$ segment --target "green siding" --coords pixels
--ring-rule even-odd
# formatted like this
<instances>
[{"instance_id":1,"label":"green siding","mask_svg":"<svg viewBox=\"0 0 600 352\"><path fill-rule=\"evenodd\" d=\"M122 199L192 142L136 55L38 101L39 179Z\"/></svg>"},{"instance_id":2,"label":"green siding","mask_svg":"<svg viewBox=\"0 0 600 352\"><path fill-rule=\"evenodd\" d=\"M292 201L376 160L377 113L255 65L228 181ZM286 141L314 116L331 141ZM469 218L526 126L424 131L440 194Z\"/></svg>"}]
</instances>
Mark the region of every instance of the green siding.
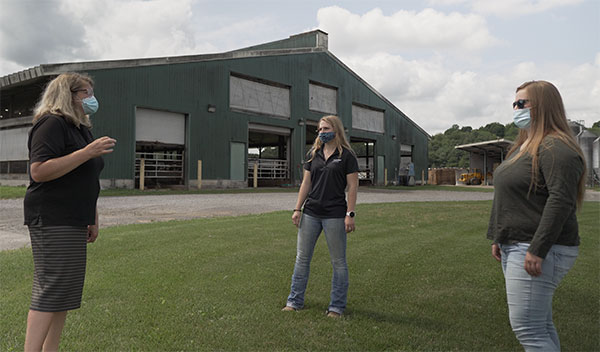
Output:
<instances>
[{"instance_id":1,"label":"green siding","mask_svg":"<svg viewBox=\"0 0 600 352\"><path fill-rule=\"evenodd\" d=\"M299 180L301 171L299 165L303 157L304 143L304 126L298 126L299 118L317 121L322 115L308 110L308 89L309 81L321 82L338 88L338 114L349 131L349 136L372 139L376 142L376 155L384 155L389 181L393 176L394 170L399 164L399 144L415 144L413 157L418 180L422 171L427 169L427 135L406 120L405 116L388 104L325 52L256 57L130 68L119 68L88 71L96 80L95 93L100 102L100 109L93 119L94 127L93 131L96 136L109 135L119 140L113 154L105 156L106 165L101 178L132 179L134 172L135 130L135 108L140 107L171 111L186 114L188 118L187 129L188 140L186 153L188 160L187 178L197 179L196 160L203 160L203 179L230 179L230 142L248 143L248 123L257 123L284 127L292 129L291 149L292 153L291 162L294 180ZM242 74L280 83L291 87L291 119L284 119L229 110L229 77L231 72ZM385 110L385 134L380 134L351 130L351 109L354 102ZM216 106L216 113L206 112L209 104ZM393 142L392 135L398 138Z\"/></svg>"}]
</instances>

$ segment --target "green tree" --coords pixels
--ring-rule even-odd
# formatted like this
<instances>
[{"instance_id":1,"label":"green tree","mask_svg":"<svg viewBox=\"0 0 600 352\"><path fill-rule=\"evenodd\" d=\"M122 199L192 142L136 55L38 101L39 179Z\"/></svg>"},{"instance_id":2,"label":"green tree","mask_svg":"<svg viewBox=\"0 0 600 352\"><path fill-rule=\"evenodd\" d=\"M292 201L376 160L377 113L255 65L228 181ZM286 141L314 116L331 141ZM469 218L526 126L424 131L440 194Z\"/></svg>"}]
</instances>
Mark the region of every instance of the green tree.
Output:
<instances>
[{"instance_id":1,"label":"green tree","mask_svg":"<svg viewBox=\"0 0 600 352\"><path fill-rule=\"evenodd\" d=\"M443 133L437 134L432 137L429 142L429 166L433 168L448 167L458 167L465 168L469 167L469 153L455 148L456 146L461 145L497 139L502 136L506 137L505 132L514 130L515 137L518 132L518 128L512 124L505 126L499 123L492 123L478 129L474 129L469 126L460 127L459 125L455 124Z\"/></svg>"},{"instance_id":2,"label":"green tree","mask_svg":"<svg viewBox=\"0 0 600 352\"><path fill-rule=\"evenodd\" d=\"M504 138L513 141L515 141L519 133L519 129L514 123L510 123L505 126L505 133Z\"/></svg>"},{"instance_id":3,"label":"green tree","mask_svg":"<svg viewBox=\"0 0 600 352\"><path fill-rule=\"evenodd\" d=\"M505 126L497 122L494 122L489 124L479 129L482 130L486 130L500 138L503 138L505 135Z\"/></svg>"},{"instance_id":4,"label":"green tree","mask_svg":"<svg viewBox=\"0 0 600 352\"><path fill-rule=\"evenodd\" d=\"M591 132L597 135L598 136L600 136L600 121L598 121L594 123L590 129L587 129Z\"/></svg>"}]
</instances>

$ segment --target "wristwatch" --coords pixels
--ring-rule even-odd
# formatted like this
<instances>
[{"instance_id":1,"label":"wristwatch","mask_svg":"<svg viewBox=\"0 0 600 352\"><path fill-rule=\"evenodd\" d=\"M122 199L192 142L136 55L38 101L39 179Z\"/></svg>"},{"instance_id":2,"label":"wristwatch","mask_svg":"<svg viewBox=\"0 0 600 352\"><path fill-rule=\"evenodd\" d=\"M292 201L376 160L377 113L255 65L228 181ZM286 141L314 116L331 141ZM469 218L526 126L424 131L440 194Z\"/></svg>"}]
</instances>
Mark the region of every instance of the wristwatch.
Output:
<instances>
[{"instance_id":1,"label":"wristwatch","mask_svg":"<svg viewBox=\"0 0 600 352\"><path fill-rule=\"evenodd\" d=\"M353 211L348 211L350 212L346 212L346 216L348 216L352 218L356 217L355 216L355 212Z\"/></svg>"}]
</instances>

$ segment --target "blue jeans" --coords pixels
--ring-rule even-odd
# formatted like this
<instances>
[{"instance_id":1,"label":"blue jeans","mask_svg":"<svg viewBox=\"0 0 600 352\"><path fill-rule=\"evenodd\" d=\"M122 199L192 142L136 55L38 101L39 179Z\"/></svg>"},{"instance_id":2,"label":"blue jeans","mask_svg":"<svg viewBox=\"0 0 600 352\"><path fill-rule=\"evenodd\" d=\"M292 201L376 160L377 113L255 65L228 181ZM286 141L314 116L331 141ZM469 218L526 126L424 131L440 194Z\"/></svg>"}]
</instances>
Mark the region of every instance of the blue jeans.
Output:
<instances>
[{"instance_id":1,"label":"blue jeans","mask_svg":"<svg viewBox=\"0 0 600 352\"><path fill-rule=\"evenodd\" d=\"M333 275L331 287L331 295L328 310L341 314L343 314L347 302L348 278L348 271L346 259L346 236L344 218L319 218L303 214L299 226L297 242L297 252L291 287L290 295L288 296L286 305L298 309L304 308L304 296L308 281L311 261L317 240L323 229L328 247L333 268Z\"/></svg>"},{"instance_id":2,"label":"blue jeans","mask_svg":"<svg viewBox=\"0 0 600 352\"><path fill-rule=\"evenodd\" d=\"M535 277L529 275L524 268L525 257L529 244L524 242L510 245L500 245L503 271L504 272L510 321L511 327L517 338L526 351L560 351L560 345L559 338L552 320L552 298L555 290L563 278L574 264L578 253L578 246L553 245L542 263L542 275Z\"/></svg>"}]
</instances>

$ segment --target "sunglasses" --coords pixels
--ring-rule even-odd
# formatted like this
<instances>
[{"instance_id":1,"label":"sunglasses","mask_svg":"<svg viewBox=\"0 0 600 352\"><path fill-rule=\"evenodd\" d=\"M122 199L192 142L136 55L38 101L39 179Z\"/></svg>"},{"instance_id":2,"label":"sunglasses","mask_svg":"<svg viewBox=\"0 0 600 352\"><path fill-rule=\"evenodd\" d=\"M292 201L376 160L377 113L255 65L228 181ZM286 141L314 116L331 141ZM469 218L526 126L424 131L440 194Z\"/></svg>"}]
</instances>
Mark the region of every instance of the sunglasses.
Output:
<instances>
[{"instance_id":1,"label":"sunglasses","mask_svg":"<svg viewBox=\"0 0 600 352\"><path fill-rule=\"evenodd\" d=\"M78 92L85 92L87 97L90 97L94 95L94 93L93 89L76 89L78 90L73 90L71 91L75 93Z\"/></svg>"},{"instance_id":2,"label":"sunglasses","mask_svg":"<svg viewBox=\"0 0 600 352\"><path fill-rule=\"evenodd\" d=\"M513 109L516 107L520 108L518 109L522 109L526 106L524 105L530 101L527 99L520 99L512 103Z\"/></svg>"}]
</instances>

